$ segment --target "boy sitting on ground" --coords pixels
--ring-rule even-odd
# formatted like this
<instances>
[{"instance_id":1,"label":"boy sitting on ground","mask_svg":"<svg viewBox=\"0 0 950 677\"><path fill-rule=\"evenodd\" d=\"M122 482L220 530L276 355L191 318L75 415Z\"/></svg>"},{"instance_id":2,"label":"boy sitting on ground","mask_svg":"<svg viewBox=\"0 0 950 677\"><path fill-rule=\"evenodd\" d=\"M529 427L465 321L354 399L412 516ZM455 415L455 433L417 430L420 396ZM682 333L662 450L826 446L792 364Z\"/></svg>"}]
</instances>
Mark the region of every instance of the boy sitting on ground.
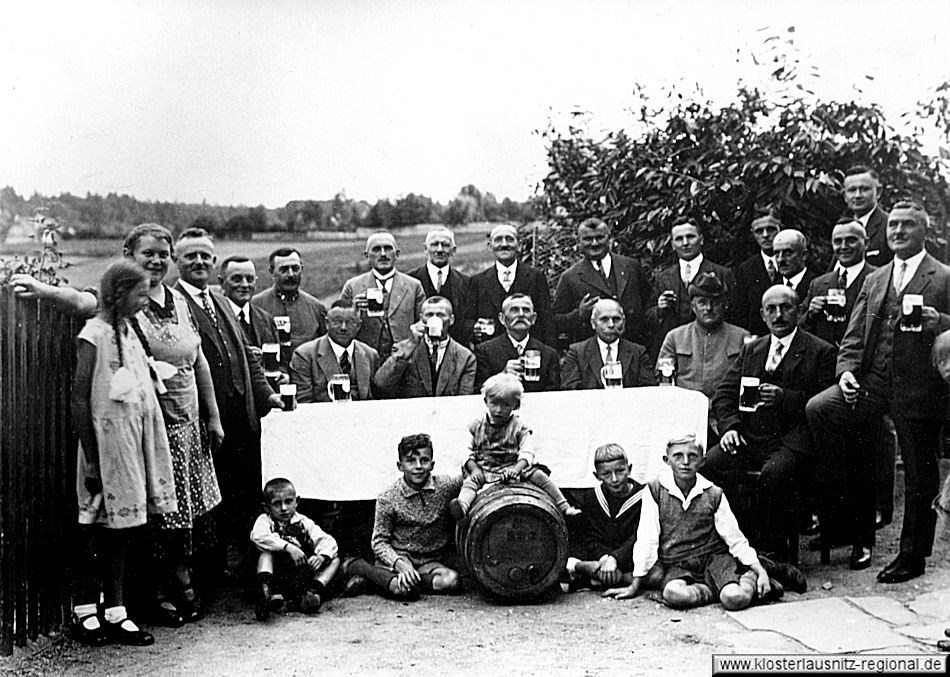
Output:
<instances>
[{"instance_id":1,"label":"boy sitting on ground","mask_svg":"<svg viewBox=\"0 0 950 677\"><path fill-rule=\"evenodd\" d=\"M279 610L287 600L306 614L317 613L326 595L326 589L338 571L340 563L336 541L309 518L297 511L298 499L294 485L286 478L275 478L266 483L263 490L264 513L257 518L250 535L251 542L259 551L257 566L258 596L256 615L259 620L266 620L271 612Z\"/></svg>"},{"instance_id":2,"label":"boy sitting on ground","mask_svg":"<svg viewBox=\"0 0 950 677\"><path fill-rule=\"evenodd\" d=\"M665 603L672 608L693 608L718 600L728 611L747 608L755 599L766 600L780 597L783 592L782 582L791 589L804 593L805 578L796 567L766 562L770 569L768 573L740 529L727 499L720 488L697 473L705 451L692 435L669 440L663 461L671 468L649 483L643 497L637 539L633 547L633 579L627 587L605 590L604 597L633 598L642 587L658 583Z\"/></svg>"},{"instance_id":3,"label":"boy sitting on ground","mask_svg":"<svg viewBox=\"0 0 950 677\"><path fill-rule=\"evenodd\" d=\"M453 528L448 513L448 502L458 494L462 481L460 476L433 475L434 459L431 439L426 433L406 436L399 442L397 467L403 476L377 498L372 546L376 559L376 567L361 559L348 558L344 563L344 572L347 579L343 596L360 595L370 582L383 596L412 600L417 599L421 593L449 594L461 590L460 578L454 565L456 558L453 541Z\"/></svg>"},{"instance_id":4,"label":"boy sitting on ground","mask_svg":"<svg viewBox=\"0 0 950 677\"><path fill-rule=\"evenodd\" d=\"M594 475L602 483L594 488L575 492L575 504L582 510L582 516L572 523L570 545L571 555L566 562L570 577L569 589L574 590L596 586L610 587L631 583L633 564L632 553L640 517L643 486L629 477L631 466L623 448L616 444L606 444L597 448L594 455Z\"/></svg>"},{"instance_id":5,"label":"boy sitting on ground","mask_svg":"<svg viewBox=\"0 0 950 677\"><path fill-rule=\"evenodd\" d=\"M466 474L459 496L449 505L454 519L461 520L467 515L479 489L487 483L524 481L532 483L548 493L556 506L567 518L581 514L579 510L571 506L558 487L544 472L534 465L534 456L530 442L531 431L514 412L520 407L524 389L518 377L502 372L489 378L484 383L481 390L488 412L468 425L471 436L471 455L464 467Z\"/></svg>"}]
</instances>

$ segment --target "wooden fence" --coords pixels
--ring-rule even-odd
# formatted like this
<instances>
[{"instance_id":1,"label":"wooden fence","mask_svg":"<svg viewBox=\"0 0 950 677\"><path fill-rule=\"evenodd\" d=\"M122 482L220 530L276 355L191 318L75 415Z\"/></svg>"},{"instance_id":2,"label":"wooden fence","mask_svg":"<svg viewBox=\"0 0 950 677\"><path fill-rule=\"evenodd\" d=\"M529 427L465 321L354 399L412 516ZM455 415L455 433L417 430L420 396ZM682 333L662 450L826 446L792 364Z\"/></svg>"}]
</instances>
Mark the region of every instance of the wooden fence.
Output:
<instances>
[{"instance_id":1,"label":"wooden fence","mask_svg":"<svg viewBox=\"0 0 950 677\"><path fill-rule=\"evenodd\" d=\"M75 517L75 463L76 441L70 422L69 400L74 361L74 338L81 324L47 304L16 298L8 287L0 287L0 655L11 655L14 648L62 626L69 613Z\"/></svg>"}]
</instances>

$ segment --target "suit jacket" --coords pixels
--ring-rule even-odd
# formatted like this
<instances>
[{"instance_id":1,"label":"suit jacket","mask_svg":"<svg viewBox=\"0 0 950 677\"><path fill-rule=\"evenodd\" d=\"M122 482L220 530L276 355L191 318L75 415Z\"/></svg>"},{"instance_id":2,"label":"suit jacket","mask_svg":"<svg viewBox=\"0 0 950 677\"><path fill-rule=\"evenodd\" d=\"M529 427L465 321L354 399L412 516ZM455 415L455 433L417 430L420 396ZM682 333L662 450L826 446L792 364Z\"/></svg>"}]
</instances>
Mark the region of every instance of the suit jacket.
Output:
<instances>
[{"instance_id":1,"label":"suit jacket","mask_svg":"<svg viewBox=\"0 0 950 677\"><path fill-rule=\"evenodd\" d=\"M950 268L926 253L913 278L905 286L903 293L923 294L925 305L934 307L941 315L937 328L925 328L921 333L896 332L890 361L892 406L895 413L904 417L922 419L931 418L944 419L947 408L948 389L931 362L931 350L936 335L950 326ZM837 360L837 375L849 370L860 380L870 371L881 326L882 308L893 277L893 261L867 275L860 291L842 341Z\"/></svg>"},{"instance_id":2,"label":"suit jacket","mask_svg":"<svg viewBox=\"0 0 950 677\"><path fill-rule=\"evenodd\" d=\"M252 350L226 298L214 290L209 292L217 317L217 328L205 311L177 281L174 287L185 296L201 338L203 352L209 364L217 404L224 420L229 395L243 391L245 410L252 430L260 431L260 417L267 414L270 408L267 399L273 392L267 381L259 358ZM233 345L239 347L235 354L228 349L228 342L222 338L221 332L227 332ZM235 383L229 363L235 367L234 373L240 373L240 382Z\"/></svg>"},{"instance_id":3,"label":"suit jacket","mask_svg":"<svg viewBox=\"0 0 950 677\"><path fill-rule=\"evenodd\" d=\"M585 294L607 298L613 297L604 279L586 258L575 264L561 275L556 289L553 310L556 329L561 334L566 334L569 343L579 342L595 335L589 321L582 323L578 307ZM624 310L626 320L624 338L634 342L645 344L647 337L645 314L650 305L650 283L637 260L611 253L611 274L616 281L617 290L616 299Z\"/></svg>"},{"instance_id":4,"label":"suit jacket","mask_svg":"<svg viewBox=\"0 0 950 677\"><path fill-rule=\"evenodd\" d=\"M758 336L763 336L770 333L760 314L762 296L767 289L774 284L770 279L761 255L758 251L739 265L735 271L736 287L734 298L736 307L733 313L734 323L745 328L752 334ZM781 282L781 275L776 272L776 282Z\"/></svg>"},{"instance_id":5,"label":"suit jacket","mask_svg":"<svg viewBox=\"0 0 950 677\"><path fill-rule=\"evenodd\" d=\"M799 328L775 373L771 375L764 370L771 344L771 334L758 338L743 346L740 354L730 367L717 388L712 404L713 413L717 420L720 434L736 429L754 447L782 444L793 451L804 454L813 454L813 445L805 414L807 400L834 383L835 350L832 345ZM740 379L744 376L758 377L762 383L772 383L782 388L784 393L777 407L764 407L753 413L739 412Z\"/></svg>"},{"instance_id":6,"label":"suit jacket","mask_svg":"<svg viewBox=\"0 0 950 677\"><path fill-rule=\"evenodd\" d=\"M291 382L297 385L297 398L299 402L331 402L327 389L329 378L340 372L340 366L327 335L322 337L304 343L294 351L290 364ZM379 356L376 350L358 341L354 341L353 357L351 372L355 369L355 377L358 399L363 400L373 399L372 392L372 378L379 367Z\"/></svg>"},{"instance_id":7,"label":"suit jacket","mask_svg":"<svg viewBox=\"0 0 950 677\"><path fill-rule=\"evenodd\" d=\"M604 385L600 374L603 362L596 336L571 345L563 363L561 384L562 390L603 389ZM621 338L618 349L618 360L621 364L623 377L623 387L654 386L656 381L652 362L645 348L641 345Z\"/></svg>"},{"instance_id":8,"label":"suit jacket","mask_svg":"<svg viewBox=\"0 0 950 677\"><path fill-rule=\"evenodd\" d=\"M893 253L887 245L886 234L886 228L888 220L888 213L882 209L880 205L876 205L867 222L866 230L868 238L867 245L866 260L876 267L880 267L893 260Z\"/></svg>"},{"instance_id":9,"label":"suit jacket","mask_svg":"<svg viewBox=\"0 0 950 677\"><path fill-rule=\"evenodd\" d=\"M463 346L468 346L471 342L474 318L468 317L472 282L472 278L457 271L454 267L450 266L447 280L443 285L442 290L437 293L428 272L428 266L424 264L408 274L421 282L426 299L437 294L446 297L452 304L454 316L454 321L449 334Z\"/></svg>"},{"instance_id":10,"label":"suit jacket","mask_svg":"<svg viewBox=\"0 0 950 677\"><path fill-rule=\"evenodd\" d=\"M356 339L375 349L379 348L381 336L384 328L384 321L388 322L394 343L407 339L410 335L409 327L420 318L421 305L426 298L421 283L416 279L396 270L390 292L389 307L386 316L382 318L369 317L363 314L361 327ZM369 271L350 279L345 283L341 295L341 300L352 301L353 297L360 293L377 286L373 272Z\"/></svg>"},{"instance_id":11,"label":"suit jacket","mask_svg":"<svg viewBox=\"0 0 950 677\"><path fill-rule=\"evenodd\" d=\"M479 392L486 379L496 374L503 372L508 361L518 358L518 353L508 334L504 332L502 335L481 343L475 347L477 369L474 389ZM529 335L525 350L539 350L541 354L540 381L523 381L525 392L535 392L556 391L560 389L560 365L557 351Z\"/></svg>"},{"instance_id":12,"label":"suit jacket","mask_svg":"<svg viewBox=\"0 0 950 677\"><path fill-rule=\"evenodd\" d=\"M687 287L683 283L680 273L679 261L677 263L658 272L652 294L650 310L648 312L648 324L650 328L651 341L648 345L653 348L652 353L658 352L662 340L670 330L688 323L694 320ZM734 273L726 267L711 261L705 255L694 277L704 273L714 273L728 286L727 309L726 320L731 322L735 304L733 296L736 288L736 281ZM672 290L676 295L676 302L674 307L661 312L655 301L663 291Z\"/></svg>"},{"instance_id":13,"label":"suit jacket","mask_svg":"<svg viewBox=\"0 0 950 677\"><path fill-rule=\"evenodd\" d=\"M804 274L798 285L794 289L799 297L800 304L804 301L807 296L810 285L813 280L818 277L818 273L806 266ZM761 306L761 297L760 299L760 308ZM778 282L782 282L781 278Z\"/></svg>"},{"instance_id":14,"label":"suit jacket","mask_svg":"<svg viewBox=\"0 0 950 677\"><path fill-rule=\"evenodd\" d=\"M538 269L519 261L515 277L507 293L499 281L495 264L472 277L468 317L473 321L479 318L491 319L495 326L495 337L504 332L504 328L497 320L503 301L509 294L520 293L529 295L532 299L537 318L533 331L541 341L548 345L555 345L554 321L551 308L550 289L545 276Z\"/></svg>"},{"instance_id":15,"label":"suit jacket","mask_svg":"<svg viewBox=\"0 0 950 677\"><path fill-rule=\"evenodd\" d=\"M403 341L395 346L392 355L384 361L377 371L373 381L382 397L391 398L412 398L416 397L470 395L474 393L474 382L476 371L476 362L473 353L450 337L437 376L437 382L433 388L428 351L425 341L421 341L413 348L410 340Z\"/></svg>"},{"instance_id":16,"label":"suit jacket","mask_svg":"<svg viewBox=\"0 0 950 677\"><path fill-rule=\"evenodd\" d=\"M838 272L833 270L817 277L810 284L808 294L803 304L805 309L800 318L799 325L813 334L837 347L840 343L847 326L847 320L843 322L829 322L826 317L824 311L813 312L808 309L814 297L827 295L828 289L837 288ZM866 264L855 280L848 286L845 292L845 316L849 318L852 312L863 282L869 273L877 269L873 266Z\"/></svg>"},{"instance_id":17,"label":"suit jacket","mask_svg":"<svg viewBox=\"0 0 950 677\"><path fill-rule=\"evenodd\" d=\"M251 344L257 347L261 347L265 343L278 343L278 338L276 328L272 315L263 309L252 304L248 304L253 335Z\"/></svg>"}]
</instances>

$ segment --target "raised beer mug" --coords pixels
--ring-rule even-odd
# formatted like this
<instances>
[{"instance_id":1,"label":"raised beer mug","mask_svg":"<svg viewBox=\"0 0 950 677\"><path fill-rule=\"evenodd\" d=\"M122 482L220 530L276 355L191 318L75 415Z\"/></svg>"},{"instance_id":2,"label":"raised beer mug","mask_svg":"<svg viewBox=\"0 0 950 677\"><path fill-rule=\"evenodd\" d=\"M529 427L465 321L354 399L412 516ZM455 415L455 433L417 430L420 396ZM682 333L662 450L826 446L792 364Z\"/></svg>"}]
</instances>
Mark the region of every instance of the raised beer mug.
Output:
<instances>
[{"instance_id":1,"label":"raised beer mug","mask_svg":"<svg viewBox=\"0 0 950 677\"><path fill-rule=\"evenodd\" d=\"M524 374L524 381L536 382L540 381L541 357L541 352L538 350L531 349L525 350L521 358Z\"/></svg>"},{"instance_id":2,"label":"raised beer mug","mask_svg":"<svg viewBox=\"0 0 950 677\"><path fill-rule=\"evenodd\" d=\"M291 342L291 321L289 316L275 316L273 319L277 331L278 339L281 345L289 346Z\"/></svg>"},{"instance_id":3,"label":"raised beer mug","mask_svg":"<svg viewBox=\"0 0 950 677\"><path fill-rule=\"evenodd\" d=\"M824 312L827 320L831 322L844 322L847 318L845 314L845 310L846 298L844 289L832 288L827 290Z\"/></svg>"},{"instance_id":4,"label":"raised beer mug","mask_svg":"<svg viewBox=\"0 0 950 677\"><path fill-rule=\"evenodd\" d=\"M444 323L441 317L435 316L431 316L426 321L427 334L431 339L438 340L442 338L444 327Z\"/></svg>"},{"instance_id":5,"label":"raised beer mug","mask_svg":"<svg viewBox=\"0 0 950 677\"><path fill-rule=\"evenodd\" d=\"M343 402L351 400L351 389L350 378L348 374L342 373L333 375L328 382L327 387L327 392L330 399L335 402Z\"/></svg>"},{"instance_id":6,"label":"raised beer mug","mask_svg":"<svg viewBox=\"0 0 950 677\"><path fill-rule=\"evenodd\" d=\"M759 405L759 394L760 378L751 376L742 376L740 383L739 406L739 411L746 412L755 412Z\"/></svg>"},{"instance_id":7,"label":"raised beer mug","mask_svg":"<svg viewBox=\"0 0 950 677\"><path fill-rule=\"evenodd\" d=\"M620 362L612 361L603 365L601 369L601 378L604 384L605 389L618 389L623 387L623 380L622 367Z\"/></svg>"},{"instance_id":8,"label":"raised beer mug","mask_svg":"<svg viewBox=\"0 0 950 677\"><path fill-rule=\"evenodd\" d=\"M383 302L383 290L377 287L371 287L366 290L367 308L367 317L383 317L384 313Z\"/></svg>"},{"instance_id":9,"label":"raised beer mug","mask_svg":"<svg viewBox=\"0 0 950 677\"><path fill-rule=\"evenodd\" d=\"M673 358L669 357L666 357L657 359L657 365L660 376L660 386L670 386L674 385L675 362Z\"/></svg>"},{"instance_id":10,"label":"raised beer mug","mask_svg":"<svg viewBox=\"0 0 950 677\"><path fill-rule=\"evenodd\" d=\"M281 384L279 389L284 411L292 411L296 409L296 396L297 386L294 384Z\"/></svg>"},{"instance_id":11,"label":"raised beer mug","mask_svg":"<svg viewBox=\"0 0 950 677\"><path fill-rule=\"evenodd\" d=\"M263 365L264 370L268 372L274 372L278 370L279 366L280 344L278 343L263 343L261 348Z\"/></svg>"},{"instance_id":12,"label":"raised beer mug","mask_svg":"<svg viewBox=\"0 0 950 677\"><path fill-rule=\"evenodd\" d=\"M902 316L900 322L900 330L907 332L922 332L922 318L923 296L919 294L904 294L902 301Z\"/></svg>"}]
</instances>

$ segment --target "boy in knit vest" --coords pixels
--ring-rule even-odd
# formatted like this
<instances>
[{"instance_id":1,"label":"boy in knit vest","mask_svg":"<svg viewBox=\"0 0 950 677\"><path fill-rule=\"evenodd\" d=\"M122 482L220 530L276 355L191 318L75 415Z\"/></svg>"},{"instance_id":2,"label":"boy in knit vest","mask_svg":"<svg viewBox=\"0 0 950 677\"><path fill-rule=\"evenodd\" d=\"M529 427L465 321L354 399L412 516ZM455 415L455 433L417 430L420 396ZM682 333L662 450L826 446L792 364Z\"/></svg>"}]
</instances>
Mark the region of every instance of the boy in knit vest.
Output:
<instances>
[{"instance_id":1,"label":"boy in knit vest","mask_svg":"<svg viewBox=\"0 0 950 677\"><path fill-rule=\"evenodd\" d=\"M747 608L756 599L775 599L783 594L783 584L770 576L742 533L722 489L697 473L705 451L692 435L669 440L664 459L670 470L648 484L649 491L644 491L637 538L633 548L633 580L628 586L606 590L603 596L624 599L634 597L641 588L658 583L664 603L673 608L693 608L718 600L728 611ZM768 565L775 577L784 581L792 589L803 591L804 578L798 570L788 565L777 565L769 561Z\"/></svg>"}]
</instances>

